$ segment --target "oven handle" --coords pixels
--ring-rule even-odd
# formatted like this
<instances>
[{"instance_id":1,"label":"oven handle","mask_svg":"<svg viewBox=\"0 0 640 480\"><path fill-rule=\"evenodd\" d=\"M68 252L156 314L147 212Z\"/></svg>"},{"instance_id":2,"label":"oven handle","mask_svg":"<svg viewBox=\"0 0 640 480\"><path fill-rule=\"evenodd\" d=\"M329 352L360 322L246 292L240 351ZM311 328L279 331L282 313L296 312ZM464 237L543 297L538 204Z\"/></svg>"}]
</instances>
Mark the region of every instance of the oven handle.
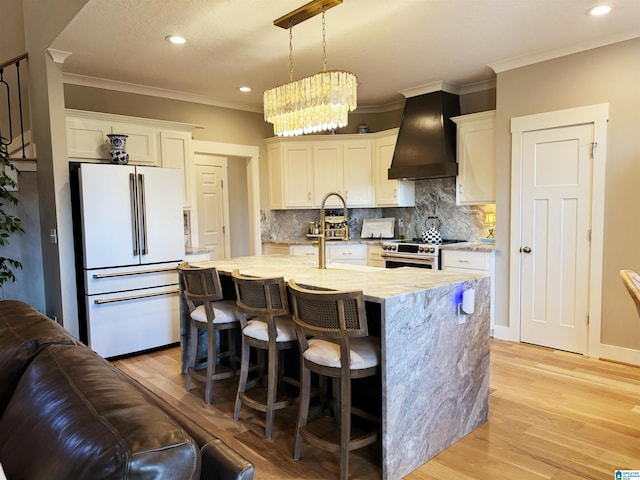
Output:
<instances>
[{"instance_id":1,"label":"oven handle","mask_svg":"<svg viewBox=\"0 0 640 480\"><path fill-rule=\"evenodd\" d=\"M432 255L426 256L427 255L418 257L414 256L408 256L397 254L393 254L381 253L380 256L384 259L391 259L389 260L397 259L402 260L419 261L417 262L426 260L425 264L426 263L432 263L436 260L437 256L430 256Z\"/></svg>"}]
</instances>

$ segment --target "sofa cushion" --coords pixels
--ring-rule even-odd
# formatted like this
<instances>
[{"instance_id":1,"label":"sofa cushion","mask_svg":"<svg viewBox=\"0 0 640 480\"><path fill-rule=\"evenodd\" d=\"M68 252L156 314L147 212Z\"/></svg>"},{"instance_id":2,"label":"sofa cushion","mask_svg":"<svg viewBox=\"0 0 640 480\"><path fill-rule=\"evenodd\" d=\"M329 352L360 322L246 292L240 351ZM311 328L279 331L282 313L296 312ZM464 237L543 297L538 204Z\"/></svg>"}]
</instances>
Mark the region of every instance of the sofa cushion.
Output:
<instances>
[{"instance_id":1,"label":"sofa cushion","mask_svg":"<svg viewBox=\"0 0 640 480\"><path fill-rule=\"evenodd\" d=\"M79 342L67 333L64 328L24 302L13 300L2 300L0 304L0 416L4 410L20 378L30 362L38 353L41 349L52 343L71 344L78 344Z\"/></svg>"},{"instance_id":2,"label":"sofa cushion","mask_svg":"<svg viewBox=\"0 0 640 480\"><path fill-rule=\"evenodd\" d=\"M160 478L183 479L198 478L200 471L200 459L198 448L193 439L158 407L150 403L134 385L123 380L122 375L111 365L86 347L67 345L51 345L39 353L30 363L19 382L0 420L0 460L8 478L37 479L63 478L120 479L153 479Z\"/></svg>"}]
</instances>

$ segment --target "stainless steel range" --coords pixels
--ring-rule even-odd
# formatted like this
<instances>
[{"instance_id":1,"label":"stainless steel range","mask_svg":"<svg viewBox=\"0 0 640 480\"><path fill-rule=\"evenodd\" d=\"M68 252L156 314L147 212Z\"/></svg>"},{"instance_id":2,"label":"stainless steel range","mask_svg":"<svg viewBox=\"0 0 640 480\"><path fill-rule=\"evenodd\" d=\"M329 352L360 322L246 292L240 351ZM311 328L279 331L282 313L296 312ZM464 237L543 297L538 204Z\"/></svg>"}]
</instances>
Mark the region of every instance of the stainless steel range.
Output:
<instances>
[{"instance_id":1,"label":"stainless steel range","mask_svg":"<svg viewBox=\"0 0 640 480\"><path fill-rule=\"evenodd\" d=\"M441 259L441 246L465 242L465 240L443 240L442 245L423 243L421 239L414 239L411 241L393 241L383 242L382 247L382 256L385 268L395 268L407 266L437 270L440 269Z\"/></svg>"}]
</instances>

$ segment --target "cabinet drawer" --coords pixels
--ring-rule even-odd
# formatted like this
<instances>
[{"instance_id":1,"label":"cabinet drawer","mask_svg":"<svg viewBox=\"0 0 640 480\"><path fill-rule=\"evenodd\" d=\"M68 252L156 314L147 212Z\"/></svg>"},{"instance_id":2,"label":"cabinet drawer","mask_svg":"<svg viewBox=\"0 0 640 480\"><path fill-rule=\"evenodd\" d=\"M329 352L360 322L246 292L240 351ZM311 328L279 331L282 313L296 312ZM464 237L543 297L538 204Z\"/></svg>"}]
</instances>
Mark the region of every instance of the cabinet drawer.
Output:
<instances>
[{"instance_id":1,"label":"cabinet drawer","mask_svg":"<svg viewBox=\"0 0 640 480\"><path fill-rule=\"evenodd\" d=\"M366 260L366 245L329 245L327 248L328 252L328 256L330 260Z\"/></svg>"},{"instance_id":2,"label":"cabinet drawer","mask_svg":"<svg viewBox=\"0 0 640 480\"><path fill-rule=\"evenodd\" d=\"M453 268L461 268L473 270L481 270L486 272L490 272L490 254L483 252L478 252L458 250L442 250L442 256L443 262L442 269Z\"/></svg>"},{"instance_id":3,"label":"cabinet drawer","mask_svg":"<svg viewBox=\"0 0 640 480\"><path fill-rule=\"evenodd\" d=\"M311 245L292 245L290 248L290 254L294 256L301 256L317 258L318 256L318 248Z\"/></svg>"}]
</instances>

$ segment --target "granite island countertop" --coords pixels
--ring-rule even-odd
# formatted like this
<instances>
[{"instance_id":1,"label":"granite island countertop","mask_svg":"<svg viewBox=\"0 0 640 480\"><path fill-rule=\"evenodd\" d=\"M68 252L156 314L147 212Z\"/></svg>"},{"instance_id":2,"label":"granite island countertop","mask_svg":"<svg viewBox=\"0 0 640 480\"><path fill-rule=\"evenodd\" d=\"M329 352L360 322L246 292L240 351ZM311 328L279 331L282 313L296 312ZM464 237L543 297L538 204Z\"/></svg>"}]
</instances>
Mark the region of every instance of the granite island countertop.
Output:
<instances>
[{"instance_id":1,"label":"granite island countertop","mask_svg":"<svg viewBox=\"0 0 640 480\"><path fill-rule=\"evenodd\" d=\"M386 480L399 480L484 423L489 414L489 277L485 275L404 267L390 269L334 263L324 270L306 258L284 255L265 255L198 262L193 265L214 266L227 283L229 274L236 268L245 274L261 276L283 276L300 284L331 289L362 290L368 305L367 320L379 333L381 352L380 376L381 454L382 478ZM475 289L475 310L461 319L458 310L463 291ZM185 336L183 345L189 341Z\"/></svg>"},{"instance_id":2,"label":"granite island countertop","mask_svg":"<svg viewBox=\"0 0 640 480\"><path fill-rule=\"evenodd\" d=\"M404 267L391 269L336 263L329 264L326 269L318 269L316 261L310 261L304 257L276 254L258 256L233 258L224 260L193 262L196 266L214 265L221 273L230 273L234 268L238 268L242 274L264 277L284 276L285 280L294 279L296 283L337 290L362 290L366 300L379 303L389 298L415 294L422 291L458 283L486 276L481 274Z\"/></svg>"}]
</instances>

